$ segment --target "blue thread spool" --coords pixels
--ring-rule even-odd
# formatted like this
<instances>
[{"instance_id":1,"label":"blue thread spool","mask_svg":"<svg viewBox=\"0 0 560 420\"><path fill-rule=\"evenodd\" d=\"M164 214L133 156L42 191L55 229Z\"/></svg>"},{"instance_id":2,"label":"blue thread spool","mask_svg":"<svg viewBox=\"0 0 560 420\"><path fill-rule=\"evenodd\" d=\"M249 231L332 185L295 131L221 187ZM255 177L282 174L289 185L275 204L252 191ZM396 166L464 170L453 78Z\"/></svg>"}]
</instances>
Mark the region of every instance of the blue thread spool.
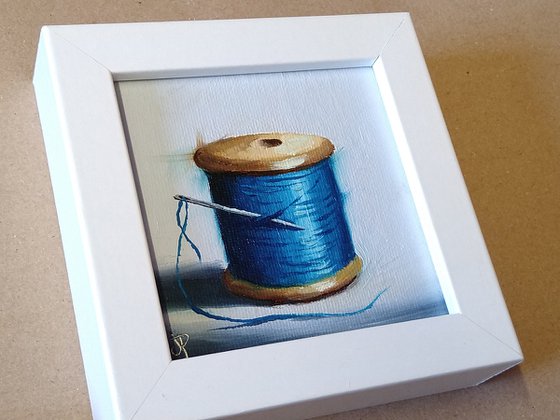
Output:
<instances>
[{"instance_id":1,"label":"blue thread spool","mask_svg":"<svg viewBox=\"0 0 560 420\"><path fill-rule=\"evenodd\" d=\"M250 298L280 302L308 301L333 293L351 283L361 270L362 262L355 252L330 160L334 147L328 139L316 136L284 133L269 133L226 138L199 148L194 155L195 163L207 173L213 201L218 204L263 215L258 218L248 218L226 212L217 212L216 214L229 264L224 274L225 285L233 293ZM274 217L293 223L297 227L281 226L270 222Z\"/></svg>"}]
</instances>

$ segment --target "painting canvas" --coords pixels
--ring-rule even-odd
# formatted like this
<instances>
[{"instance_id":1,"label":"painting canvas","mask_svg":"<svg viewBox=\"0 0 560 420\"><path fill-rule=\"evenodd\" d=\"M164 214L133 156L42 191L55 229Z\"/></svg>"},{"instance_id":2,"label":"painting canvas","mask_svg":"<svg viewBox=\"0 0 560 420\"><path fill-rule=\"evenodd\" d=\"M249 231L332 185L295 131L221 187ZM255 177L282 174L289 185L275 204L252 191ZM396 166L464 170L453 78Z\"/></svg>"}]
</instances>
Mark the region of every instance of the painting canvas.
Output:
<instances>
[{"instance_id":1,"label":"painting canvas","mask_svg":"<svg viewBox=\"0 0 560 420\"><path fill-rule=\"evenodd\" d=\"M118 82L117 90L149 246L172 356L176 358L195 356L446 314L447 309L425 240L372 69L362 68Z\"/></svg>"}]
</instances>

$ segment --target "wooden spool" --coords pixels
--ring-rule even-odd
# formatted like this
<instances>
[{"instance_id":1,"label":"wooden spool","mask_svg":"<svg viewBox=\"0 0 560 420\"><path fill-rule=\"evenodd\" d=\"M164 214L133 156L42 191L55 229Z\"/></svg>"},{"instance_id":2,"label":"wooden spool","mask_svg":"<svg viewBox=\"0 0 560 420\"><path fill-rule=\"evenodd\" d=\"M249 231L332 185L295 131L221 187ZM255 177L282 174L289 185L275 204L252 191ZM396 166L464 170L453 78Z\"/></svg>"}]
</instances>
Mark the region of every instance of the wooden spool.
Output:
<instances>
[{"instance_id":1,"label":"wooden spool","mask_svg":"<svg viewBox=\"0 0 560 420\"><path fill-rule=\"evenodd\" d=\"M194 153L194 162L203 170L210 173L246 174L255 176L276 174L302 170L330 157L334 151L334 146L328 139L319 136L289 133L261 133L227 138L216 141L201 147ZM226 268L224 275L225 286L234 294L255 299L272 301L278 303L310 301L333 293L349 285L362 270L362 259L357 255L346 266L334 274L310 284L285 287L270 287L261 285L247 279L238 279Z\"/></svg>"}]
</instances>

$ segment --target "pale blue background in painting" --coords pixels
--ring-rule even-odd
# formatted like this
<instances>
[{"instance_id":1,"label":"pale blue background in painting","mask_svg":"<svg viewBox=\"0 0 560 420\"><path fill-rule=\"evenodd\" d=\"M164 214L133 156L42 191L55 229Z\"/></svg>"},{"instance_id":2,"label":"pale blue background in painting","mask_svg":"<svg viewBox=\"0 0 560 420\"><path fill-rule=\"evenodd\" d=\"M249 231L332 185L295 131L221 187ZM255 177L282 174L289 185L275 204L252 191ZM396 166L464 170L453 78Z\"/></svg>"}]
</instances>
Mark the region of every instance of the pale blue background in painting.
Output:
<instances>
[{"instance_id":1,"label":"pale blue background in painting","mask_svg":"<svg viewBox=\"0 0 560 420\"><path fill-rule=\"evenodd\" d=\"M169 307L169 323L174 334L187 333L191 336L187 346L190 356L274 342L443 314L447 311L385 113L372 70L368 68L219 77L122 82L118 85L137 172L156 264ZM270 131L311 133L329 138L337 148L334 157L337 177L341 190L346 194L346 212L357 253L364 259L364 269L356 281L342 292L318 301L304 304L270 306L229 295L220 283L221 267L225 267L225 256L212 210L191 206L188 233L201 250L207 268L197 266L195 254L186 248L183 260L187 265L189 278L187 287L195 302L207 310L225 316L245 318L277 313L343 312L356 310L364 306L382 289L389 288L372 310L353 317L298 321L276 321L258 326L227 330L215 330L231 324L197 315L184 306L173 276L178 230L175 224L176 203L171 197L177 193L210 200L206 178L191 160L197 137L209 142L227 136Z\"/></svg>"}]
</instances>

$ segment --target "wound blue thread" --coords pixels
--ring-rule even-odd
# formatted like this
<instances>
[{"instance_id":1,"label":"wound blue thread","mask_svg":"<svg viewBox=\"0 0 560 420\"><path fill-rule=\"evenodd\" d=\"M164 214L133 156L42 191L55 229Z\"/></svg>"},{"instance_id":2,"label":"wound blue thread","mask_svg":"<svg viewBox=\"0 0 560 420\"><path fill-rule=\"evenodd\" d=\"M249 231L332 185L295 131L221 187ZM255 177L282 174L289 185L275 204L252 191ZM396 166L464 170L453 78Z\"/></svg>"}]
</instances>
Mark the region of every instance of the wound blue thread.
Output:
<instances>
[{"instance_id":1,"label":"wound blue thread","mask_svg":"<svg viewBox=\"0 0 560 420\"><path fill-rule=\"evenodd\" d=\"M251 326L255 326L274 321L284 320L307 319L317 319L335 317L345 317L357 315L371 309L378 300L389 288L386 288L379 292L369 304L358 310L350 312L334 313L319 312L306 314L275 314L247 319L227 317L211 313L201 308L194 303L190 297L184 285L184 281L181 277L180 272L180 261L183 238L187 241L197 256L198 260L202 262L202 257L198 248L189 237L186 231L188 223L188 203L184 200L178 200L178 204L176 212L176 221L180 231L177 243L177 249L175 269L176 280L188 306L196 313L211 319L229 322L238 324L238 325L219 328L216 330L229 329L233 329ZM181 211L184 205L185 211L185 215L183 220L181 220Z\"/></svg>"},{"instance_id":2,"label":"wound blue thread","mask_svg":"<svg viewBox=\"0 0 560 420\"><path fill-rule=\"evenodd\" d=\"M224 246L229 263L228 270L234 277L260 286L276 288L308 285L333 276L348 265L356 256L343 208L341 195L328 158L316 164L296 171L261 175L226 173L207 173L213 202L229 207L242 209L263 215L256 220L225 212L216 213ZM299 230L285 228L268 222L274 216L304 228Z\"/></svg>"}]
</instances>

